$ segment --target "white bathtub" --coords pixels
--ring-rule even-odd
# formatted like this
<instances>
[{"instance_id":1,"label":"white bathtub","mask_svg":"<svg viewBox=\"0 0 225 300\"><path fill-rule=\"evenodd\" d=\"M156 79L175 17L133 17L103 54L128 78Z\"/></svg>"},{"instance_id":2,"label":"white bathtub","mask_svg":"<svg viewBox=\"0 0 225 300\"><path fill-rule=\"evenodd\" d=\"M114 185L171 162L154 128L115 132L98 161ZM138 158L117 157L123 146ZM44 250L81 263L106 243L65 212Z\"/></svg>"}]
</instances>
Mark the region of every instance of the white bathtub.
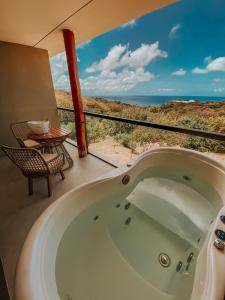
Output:
<instances>
[{"instance_id":1,"label":"white bathtub","mask_svg":"<svg viewBox=\"0 0 225 300\"><path fill-rule=\"evenodd\" d=\"M197 152L170 148L162 148L145 154L129 166L120 168L97 180L73 190L62 197L50 206L35 223L27 238L22 251L18 266L16 280L16 300L190 300L223 300L225 289L225 253L215 248L213 244L216 237L214 232L217 227L225 231L225 226L220 219L220 215L225 214L225 165ZM160 253L164 255L161 260L159 258Z\"/></svg>"}]
</instances>

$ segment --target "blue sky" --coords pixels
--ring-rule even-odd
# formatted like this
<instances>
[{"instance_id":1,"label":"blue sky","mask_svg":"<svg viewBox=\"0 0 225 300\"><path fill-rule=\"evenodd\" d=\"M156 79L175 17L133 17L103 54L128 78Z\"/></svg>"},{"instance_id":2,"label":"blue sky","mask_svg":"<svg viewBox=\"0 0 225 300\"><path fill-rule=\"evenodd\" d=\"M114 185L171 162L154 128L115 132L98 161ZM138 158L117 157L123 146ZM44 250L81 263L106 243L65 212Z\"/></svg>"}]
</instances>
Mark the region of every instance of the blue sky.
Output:
<instances>
[{"instance_id":1,"label":"blue sky","mask_svg":"<svg viewBox=\"0 0 225 300\"><path fill-rule=\"evenodd\" d=\"M177 3L134 20L83 44L77 48L79 71L82 94L95 96L102 95L169 95L206 96L225 96L225 0L184 0ZM65 52L50 59L54 84L55 88L69 90L69 82L65 56Z\"/></svg>"}]
</instances>

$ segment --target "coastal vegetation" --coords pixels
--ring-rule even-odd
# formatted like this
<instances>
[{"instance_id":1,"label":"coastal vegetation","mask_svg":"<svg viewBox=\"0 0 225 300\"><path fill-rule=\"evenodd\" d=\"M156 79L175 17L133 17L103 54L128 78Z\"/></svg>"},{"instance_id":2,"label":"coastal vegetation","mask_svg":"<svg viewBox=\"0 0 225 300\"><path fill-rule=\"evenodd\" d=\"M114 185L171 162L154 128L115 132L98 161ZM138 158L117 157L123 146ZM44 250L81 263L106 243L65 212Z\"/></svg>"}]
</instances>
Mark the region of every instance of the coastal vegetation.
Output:
<instances>
[{"instance_id":1,"label":"coastal vegetation","mask_svg":"<svg viewBox=\"0 0 225 300\"><path fill-rule=\"evenodd\" d=\"M204 103L197 101L189 102L185 103L172 101L165 104L145 107L127 104L121 102L111 101L101 98L87 97L83 97L84 109L88 111L134 119L158 123L219 132L225 133L225 101L211 101ZM86 117L87 129L89 143L95 143L100 142L108 137L112 137L116 142L130 149L135 153L141 146L143 151L147 149L149 144L156 143L165 146L180 146L185 148L197 150L203 152L210 152L225 153L225 143L223 142L201 138L150 128L90 117ZM67 108L72 108L72 102L70 93L60 90L56 90L57 106ZM72 130L72 138L75 138L73 114L70 112L60 111L59 114L61 122Z\"/></svg>"}]
</instances>

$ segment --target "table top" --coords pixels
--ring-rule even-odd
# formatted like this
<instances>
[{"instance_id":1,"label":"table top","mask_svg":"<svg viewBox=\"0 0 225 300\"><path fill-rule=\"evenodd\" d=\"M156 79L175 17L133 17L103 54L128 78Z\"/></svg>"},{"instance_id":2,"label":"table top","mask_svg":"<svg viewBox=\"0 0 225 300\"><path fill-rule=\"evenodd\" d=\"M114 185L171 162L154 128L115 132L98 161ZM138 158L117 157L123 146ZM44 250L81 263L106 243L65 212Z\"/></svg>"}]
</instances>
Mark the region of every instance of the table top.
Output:
<instances>
[{"instance_id":1,"label":"table top","mask_svg":"<svg viewBox=\"0 0 225 300\"><path fill-rule=\"evenodd\" d=\"M46 142L49 141L60 140L64 140L68 137L71 132L69 129L60 127L61 128L51 128L48 133L42 134L29 133L28 138L34 140L41 142L42 141Z\"/></svg>"}]
</instances>

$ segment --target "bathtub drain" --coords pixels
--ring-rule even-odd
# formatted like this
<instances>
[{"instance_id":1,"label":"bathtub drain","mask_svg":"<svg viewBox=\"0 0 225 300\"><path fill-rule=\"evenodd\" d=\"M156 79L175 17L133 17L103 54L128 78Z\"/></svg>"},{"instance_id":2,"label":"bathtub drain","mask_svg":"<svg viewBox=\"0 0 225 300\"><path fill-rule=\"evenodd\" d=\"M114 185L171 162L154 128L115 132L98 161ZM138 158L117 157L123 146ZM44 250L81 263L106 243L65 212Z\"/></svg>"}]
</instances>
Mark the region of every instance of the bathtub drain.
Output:
<instances>
[{"instance_id":1,"label":"bathtub drain","mask_svg":"<svg viewBox=\"0 0 225 300\"><path fill-rule=\"evenodd\" d=\"M163 253L160 253L158 257L159 261L159 262L161 265L161 266L165 267L169 267L171 263L171 259L170 258L167 254Z\"/></svg>"}]
</instances>

